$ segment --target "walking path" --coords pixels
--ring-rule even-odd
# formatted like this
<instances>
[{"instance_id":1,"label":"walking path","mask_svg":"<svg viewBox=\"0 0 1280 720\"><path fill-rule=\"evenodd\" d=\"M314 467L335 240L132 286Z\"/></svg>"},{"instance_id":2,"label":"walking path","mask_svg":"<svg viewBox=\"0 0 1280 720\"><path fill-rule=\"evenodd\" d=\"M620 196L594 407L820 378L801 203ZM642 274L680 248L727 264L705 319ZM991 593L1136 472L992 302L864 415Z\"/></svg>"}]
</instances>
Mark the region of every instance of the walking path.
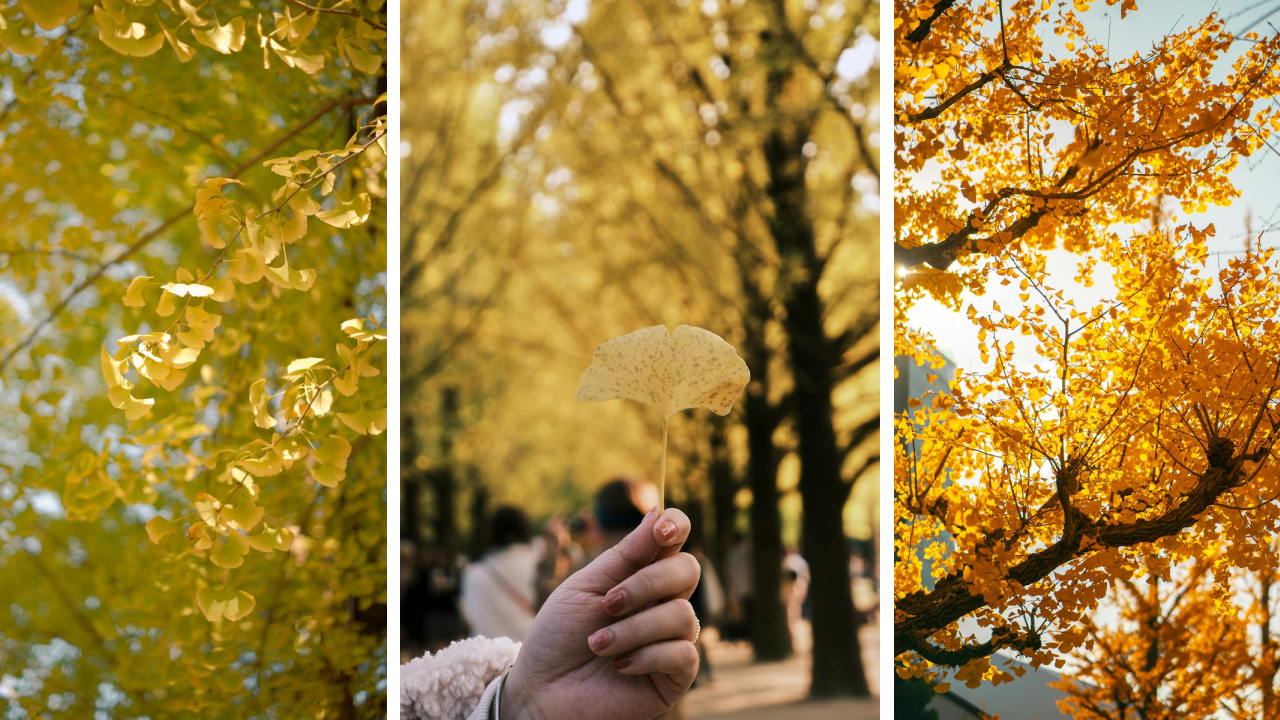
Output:
<instances>
[{"instance_id":1,"label":"walking path","mask_svg":"<svg viewBox=\"0 0 1280 720\"><path fill-rule=\"evenodd\" d=\"M746 642L724 643L708 637L707 652L712 669L712 682L705 683L701 680L680 704L681 716L689 720L773 720L784 716L788 720L813 720L835 718L846 720L872 720L879 717L879 633L877 625L862 627L859 634L864 664L873 694L873 698L818 701L805 701L810 678L809 629L807 623L797 629L796 655L786 661L756 664L752 662L750 646Z\"/></svg>"}]
</instances>

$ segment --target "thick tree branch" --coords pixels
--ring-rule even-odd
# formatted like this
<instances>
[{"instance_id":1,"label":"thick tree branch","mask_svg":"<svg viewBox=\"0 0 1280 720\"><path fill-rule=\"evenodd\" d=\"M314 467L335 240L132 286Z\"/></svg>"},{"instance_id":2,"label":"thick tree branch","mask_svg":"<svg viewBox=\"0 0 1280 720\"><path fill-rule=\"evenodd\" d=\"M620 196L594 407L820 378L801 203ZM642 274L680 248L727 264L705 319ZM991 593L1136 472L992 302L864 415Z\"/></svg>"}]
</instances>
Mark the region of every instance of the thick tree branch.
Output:
<instances>
[{"instance_id":1,"label":"thick tree branch","mask_svg":"<svg viewBox=\"0 0 1280 720\"><path fill-rule=\"evenodd\" d=\"M1098 548L1131 546L1173 536L1190 526L1225 493L1248 480L1242 466L1247 462L1257 463L1269 456L1270 447L1263 447L1251 453L1238 455L1222 464L1211 464L1194 486L1179 502L1163 515L1124 523L1106 523L1094 521L1068 505L1063 533L1057 542L1031 555L1007 570L1006 578L1025 588L1043 580L1059 568L1082 555L1083 541L1089 537ZM931 592L915 591L898 600L894 606L903 612L904 620L895 622L895 657L907 652L920 652L919 638L926 638L988 604L981 595L974 595L961 573L956 572L939 581ZM1068 477L1060 481L1063 488L1069 487L1073 481ZM1077 464L1072 471L1078 473L1082 468ZM999 542L999 538L988 538L992 542Z\"/></svg>"},{"instance_id":2,"label":"thick tree branch","mask_svg":"<svg viewBox=\"0 0 1280 720\"><path fill-rule=\"evenodd\" d=\"M942 0L934 6L933 13L908 34L904 38L913 43L919 43L925 39L930 32L934 22L938 20L944 13L954 5L955 0Z\"/></svg>"}]
</instances>

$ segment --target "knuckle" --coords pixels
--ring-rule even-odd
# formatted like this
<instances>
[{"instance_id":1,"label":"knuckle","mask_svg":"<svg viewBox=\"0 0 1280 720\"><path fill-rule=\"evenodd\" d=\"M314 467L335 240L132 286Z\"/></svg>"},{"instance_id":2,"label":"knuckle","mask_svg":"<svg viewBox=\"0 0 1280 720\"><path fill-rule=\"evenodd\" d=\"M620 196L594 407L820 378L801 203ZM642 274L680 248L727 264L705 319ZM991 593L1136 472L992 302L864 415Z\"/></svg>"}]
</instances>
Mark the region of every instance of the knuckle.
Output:
<instances>
[{"instance_id":1,"label":"knuckle","mask_svg":"<svg viewBox=\"0 0 1280 720\"><path fill-rule=\"evenodd\" d=\"M694 666L698 664L699 660L698 652L695 645L691 642L681 643L680 651L682 655L681 659L685 665Z\"/></svg>"},{"instance_id":2,"label":"knuckle","mask_svg":"<svg viewBox=\"0 0 1280 720\"><path fill-rule=\"evenodd\" d=\"M683 568L689 577L696 582L700 578L701 572L701 567L696 558L691 553L680 553L677 557L679 558Z\"/></svg>"},{"instance_id":3,"label":"knuckle","mask_svg":"<svg viewBox=\"0 0 1280 720\"><path fill-rule=\"evenodd\" d=\"M641 572L632 576L631 580L636 598L647 599L651 597L655 590L652 578L649 573Z\"/></svg>"},{"instance_id":4,"label":"knuckle","mask_svg":"<svg viewBox=\"0 0 1280 720\"><path fill-rule=\"evenodd\" d=\"M673 611L679 617L691 624L695 622L695 614L693 606L688 600L681 598L677 598L670 601Z\"/></svg>"}]
</instances>

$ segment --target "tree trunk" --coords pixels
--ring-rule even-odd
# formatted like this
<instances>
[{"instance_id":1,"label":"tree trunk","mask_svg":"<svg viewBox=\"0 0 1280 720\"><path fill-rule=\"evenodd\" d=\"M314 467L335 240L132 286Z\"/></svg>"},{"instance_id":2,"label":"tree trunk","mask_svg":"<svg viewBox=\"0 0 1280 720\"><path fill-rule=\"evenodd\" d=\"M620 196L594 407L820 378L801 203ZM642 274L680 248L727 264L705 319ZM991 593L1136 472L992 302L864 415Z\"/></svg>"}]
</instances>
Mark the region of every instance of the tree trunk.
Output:
<instances>
[{"instance_id":1,"label":"tree trunk","mask_svg":"<svg viewBox=\"0 0 1280 720\"><path fill-rule=\"evenodd\" d=\"M811 697L869 696L857 632L849 571L850 555L842 517L845 493L832 411L833 370L839 361L824 328L824 305L817 289L822 269L807 208L804 149L809 128L793 124L774 128L765 141L764 153L769 172L767 193L774 207L768 223L782 263L780 286L785 310L789 360L795 381L795 423L801 468L800 481L804 517L803 539L811 573L813 647ZM769 72L767 92L772 106L790 78L790 68L781 66Z\"/></svg>"},{"instance_id":2,"label":"tree trunk","mask_svg":"<svg viewBox=\"0 0 1280 720\"><path fill-rule=\"evenodd\" d=\"M717 572L723 572L728 549L731 543L737 512L735 502L738 486L733 474L726 436L726 421L723 417L713 415L711 422L712 431L710 437L711 461L708 473L711 487L711 501L714 525L713 532L708 538L707 553Z\"/></svg>"},{"instance_id":3,"label":"tree trunk","mask_svg":"<svg viewBox=\"0 0 1280 720\"><path fill-rule=\"evenodd\" d=\"M763 408L749 409L745 412L750 451L749 476L753 498L750 512L752 540L752 573L754 582L752 605L752 644L757 661L779 660L790 656L793 650L790 630L785 609L781 599L782 562L781 523L778 503L776 450L772 438L775 423L771 423L767 415L770 409L767 405ZM765 405L765 398L750 396L744 406Z\"/></svg>"},{"instance_id":4,"label":"tree trunk","mask_svg":"<svg viewBox=\"0 0 1280 720\"><path fill-rule=\"evenodd\" d=\"M763 329L767 319L768 305L756 290L756 286L744 280L744 289L748 289L748 312L754 314L742 346L752 375L752 382L743 399L744 421L748 435L748 477L752 495L750 514L752 541L752 575L754 582L752 597L751 638L756 661L772 661L789 657L793 651L792 639L785 608L781 599L782 564L781 523L777 485L778 452L772 438L779 421L779 411L769 404L769 350L764 338Z\"/></svg>"}]
</instances>

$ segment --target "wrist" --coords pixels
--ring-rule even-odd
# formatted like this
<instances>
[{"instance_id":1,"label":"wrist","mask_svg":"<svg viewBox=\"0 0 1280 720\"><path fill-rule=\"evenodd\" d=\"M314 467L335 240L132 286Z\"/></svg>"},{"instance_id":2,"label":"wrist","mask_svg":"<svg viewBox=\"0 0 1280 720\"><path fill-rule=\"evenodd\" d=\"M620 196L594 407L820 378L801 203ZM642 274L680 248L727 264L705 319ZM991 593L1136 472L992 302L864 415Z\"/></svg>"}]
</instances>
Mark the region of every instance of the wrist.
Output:
<instances>
[{"instance_id":1,"label":"wrist","mask_svg":"<svg viewBox=\"0 0 1280 720\"><path fill-rule=\"evenodd\" d=\"M501 697L500 716L505 720L546 720L537 706L531 684L523 671L523 668L518 661L509 672L503 688Z\"/></svg>"}]
</instances>

